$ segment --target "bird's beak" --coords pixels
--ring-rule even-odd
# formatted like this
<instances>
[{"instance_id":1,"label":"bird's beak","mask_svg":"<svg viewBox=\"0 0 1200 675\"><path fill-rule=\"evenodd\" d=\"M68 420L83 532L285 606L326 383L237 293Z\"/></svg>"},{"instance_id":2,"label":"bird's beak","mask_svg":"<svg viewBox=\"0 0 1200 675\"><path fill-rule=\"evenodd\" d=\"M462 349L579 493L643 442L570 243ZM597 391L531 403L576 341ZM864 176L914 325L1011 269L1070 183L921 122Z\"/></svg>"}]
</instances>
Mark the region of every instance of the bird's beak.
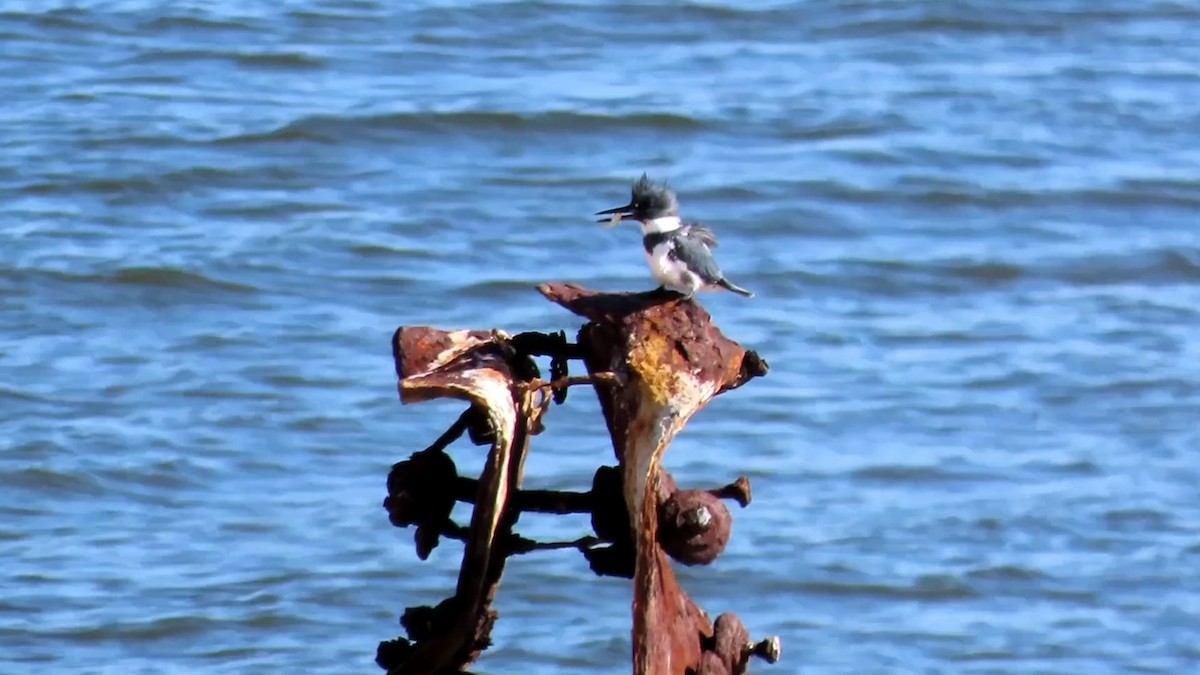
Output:
<instances>
[{"instance_id":1,"label":"bird's beak","mask_svg":"<svg viewBox=\"0 0 1200 675\"><path fill-rule=\"evenodd\" d=\"M600 211L594 215L604 215L610 217L599 219L597 222L605 224L610 227L619 224L622 218L632 216L633 214L633 203Z\"/></svg>"}]
</instances>

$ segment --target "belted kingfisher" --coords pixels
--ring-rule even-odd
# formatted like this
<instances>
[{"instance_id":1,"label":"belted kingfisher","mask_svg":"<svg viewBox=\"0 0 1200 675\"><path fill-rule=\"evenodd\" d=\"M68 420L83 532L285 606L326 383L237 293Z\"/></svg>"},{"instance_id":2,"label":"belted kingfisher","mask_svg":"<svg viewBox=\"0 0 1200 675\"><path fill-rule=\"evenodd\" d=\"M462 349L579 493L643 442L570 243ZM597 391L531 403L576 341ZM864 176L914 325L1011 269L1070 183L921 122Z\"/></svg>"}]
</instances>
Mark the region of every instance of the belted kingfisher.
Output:
<instances>
[{"instance_id":1,"label":"belted kingfisher","mask_svg":"<svg viewBox=\"0 0 1200 675\"><path fill-rule=\"evenodd\" d=\"M696 223L685 222L680 218L678 201L675 194L664 185L657 185L644 174L633 184L630 204L600 211L595 214L611 216L597 222L615 225L623 218L629 217L641 223L645 254L653 276L661 283L663 288L678 292L689 298L699 290L714 290L722 288L746 297L753 297L753 293L730 282L721 271L710 249L717 247L717 239L711 230Z\"/></svg>"}]
</instances>

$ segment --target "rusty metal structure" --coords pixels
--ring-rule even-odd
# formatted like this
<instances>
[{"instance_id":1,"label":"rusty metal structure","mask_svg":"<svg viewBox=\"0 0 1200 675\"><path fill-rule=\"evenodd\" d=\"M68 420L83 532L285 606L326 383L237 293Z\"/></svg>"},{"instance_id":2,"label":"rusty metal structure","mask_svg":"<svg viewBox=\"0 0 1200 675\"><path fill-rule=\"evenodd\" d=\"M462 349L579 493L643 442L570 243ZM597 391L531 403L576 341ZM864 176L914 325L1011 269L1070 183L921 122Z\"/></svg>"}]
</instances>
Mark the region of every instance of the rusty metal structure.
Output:
<instances>
[{"instance_id":1,"label":"rusty metal structure","mask_svg":"<svg viewBox=\"0 0 1200 675\"><path fill-rule=\"evenodd\" d=\"M712 399L767 373L767 362L723 335L700 304L668 292L603 294L571 284L554 283L537 288L548 299L587 319L572 344L562 332L506 335L497 331L447 331L426 327L400 327L393 336L393 351L403 404L441 398L462 399L468 406L447 432L427 448L394 465L388 477L385 505L393 526L414 528L418 556L425 560L442 537L463 541L464 551L455 593L436 607L409 607L400 619L408 636L379 644L376 661L390 675L461 673L488 647L496 614L492 606L508 556L549 548L578 548L596 574L633 578L632 672L636 675L733 675L746 672L752 656L774 663L781 654L777 637L754 642L739 617L728 611L711 620L678 585L670 560L688 565L709 564L726 548L733 519L722 498L747 506L752 496L747 478L715 490L679 489L660 463L673 437ZM564 403L569 386L590 385L598 395L618 464L598 467L589 492L521 490L531 438L539 433L550 405ZM514 530L522 512L590 513L594 534L573 542L541 543L522 538ZM474 444L490 447L479 479L460 477L446 447L465 433ZM450 512L457 501L474 504L470 524L453 523ZM572 377L567 366L570 360L582 361L588 374ZM543 378L534 357L550 357L550 377Z\"/></svg>"}]
</instances>

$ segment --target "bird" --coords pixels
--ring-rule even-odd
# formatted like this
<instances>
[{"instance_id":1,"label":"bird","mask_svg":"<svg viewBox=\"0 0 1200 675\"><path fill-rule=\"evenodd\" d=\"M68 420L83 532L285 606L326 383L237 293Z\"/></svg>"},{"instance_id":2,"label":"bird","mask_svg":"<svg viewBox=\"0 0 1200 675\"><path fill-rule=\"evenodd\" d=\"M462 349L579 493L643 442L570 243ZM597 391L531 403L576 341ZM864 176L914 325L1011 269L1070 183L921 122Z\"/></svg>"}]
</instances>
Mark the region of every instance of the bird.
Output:
<instances>
[{"instance_id":1,"label":"bird","mask_svg":"<svg viewBox=\"0 0 1200 675\"><path fill-rule=\"evenodd\" d=\"M627 217L641 223L645 255L652 274L661 285L658 289L674 291L690 299L698 291L724 289L745 297L755 297L752 292L733 283L726 278L710 250L719 244L713 231L697 222L684 221L680 216L677 195L664 184L657 184L644 173L632 186L630 202L625 205L600 211L594 215L610 216L597 221L614 227Z\"/></svg>"}]
</instances>

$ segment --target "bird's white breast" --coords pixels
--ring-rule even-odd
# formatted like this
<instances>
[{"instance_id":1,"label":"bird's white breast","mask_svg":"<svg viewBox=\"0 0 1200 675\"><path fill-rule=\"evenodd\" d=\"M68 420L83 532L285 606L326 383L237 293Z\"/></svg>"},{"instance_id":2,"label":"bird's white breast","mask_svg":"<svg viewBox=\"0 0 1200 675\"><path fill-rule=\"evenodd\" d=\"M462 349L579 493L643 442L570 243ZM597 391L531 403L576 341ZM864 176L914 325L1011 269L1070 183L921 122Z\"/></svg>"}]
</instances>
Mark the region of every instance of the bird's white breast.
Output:
<instances>
[{"instance_id":1,"label":"bird's white breast","mask_svg":"<svg viewBox=\"0 0 1200 675\"><path fill-rule=\"evenodd\" d=\"M655 246L646 253L647 262L655 279L670 289L686 293L690 293L694 291L698 281L695 275L688 271L686 267L681 261L673 259L670 254L673 249L674 242L667 240Z\"/></svg>"}]
</instances>

